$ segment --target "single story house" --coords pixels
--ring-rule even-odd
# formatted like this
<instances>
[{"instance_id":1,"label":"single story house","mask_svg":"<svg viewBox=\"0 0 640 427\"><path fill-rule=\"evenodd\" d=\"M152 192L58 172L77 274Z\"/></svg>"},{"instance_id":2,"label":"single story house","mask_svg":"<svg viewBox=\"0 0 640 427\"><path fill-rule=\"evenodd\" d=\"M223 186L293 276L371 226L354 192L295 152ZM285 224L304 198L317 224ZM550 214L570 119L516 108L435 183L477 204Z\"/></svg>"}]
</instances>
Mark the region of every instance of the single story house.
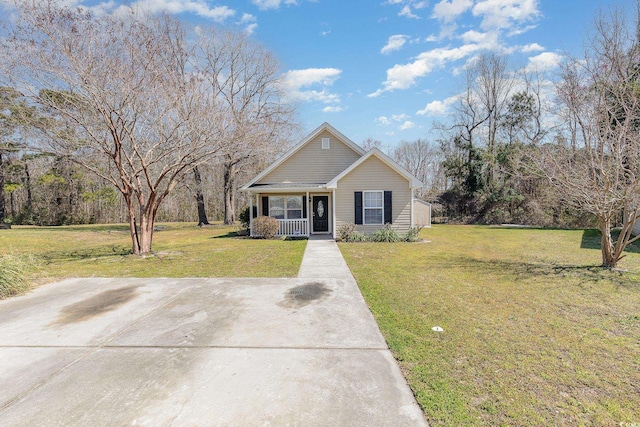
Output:
<instances>
[{"instance_id":1,"label":"single story house","mask_svg":"<svg viewBox=\"0 0 640 427\"><path fill-rule=\"evenodd\" d=\"M416 225L414 211L414 189L423 186L420 181L377 148L366 151L327 123L323 123L295 146L240 189L249 193L251 218L250 231L253 236L253 217L258 216L271 216L279 221L278 235L287 236L318 234L328 234L334 236L341 225L349 223L356 224L356 230L365 233L371 233L388 223L399 232L406 232Z\"/></svg>"}]
</instances>

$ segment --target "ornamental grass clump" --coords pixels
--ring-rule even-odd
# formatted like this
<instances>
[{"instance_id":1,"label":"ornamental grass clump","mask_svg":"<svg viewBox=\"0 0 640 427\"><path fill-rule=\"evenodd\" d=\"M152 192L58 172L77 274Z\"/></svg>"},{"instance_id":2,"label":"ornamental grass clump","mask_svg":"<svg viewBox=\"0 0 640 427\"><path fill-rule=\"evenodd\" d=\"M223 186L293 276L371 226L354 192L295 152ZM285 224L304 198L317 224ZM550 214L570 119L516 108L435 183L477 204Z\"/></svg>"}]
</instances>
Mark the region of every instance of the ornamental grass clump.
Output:
<instances>
[{"instance_id":1,"label":"ornamental grass clump","mask_svg":"<svg viewBox=\"0 0 640 427\"><path fill-rule=\"evenodd\" d=\"M0 256L0 299L2 299L23 293L29 290L31 286L29 277L34 271L36 267L36 263L34 257L29 255L21 255L5 254Z\"/></svg>"},{"instance_id":2,"label":"ornamental grass clump","mask_svg":"<svg viewBox=\"0 0 640 427\"><path fill-rule=\"evenodd\" d=\"M412 227L407 233L403 239L407 242L417 242L421 240L419 236L420 232L421 231L423 227Z\"/></svg>"},{"instance_id":3,"label":"ornamental grass clump","mask_svg":"<svg viewBox=\"0 0 640 427\"><path fill-rule=\"evenodd\" d=\"M400 242L405 240L396 230L392 229L390 224L386 224L383 228L375 231L371 237L374 242L387 242L391 243Z\"/></svg>"}]
</instances>

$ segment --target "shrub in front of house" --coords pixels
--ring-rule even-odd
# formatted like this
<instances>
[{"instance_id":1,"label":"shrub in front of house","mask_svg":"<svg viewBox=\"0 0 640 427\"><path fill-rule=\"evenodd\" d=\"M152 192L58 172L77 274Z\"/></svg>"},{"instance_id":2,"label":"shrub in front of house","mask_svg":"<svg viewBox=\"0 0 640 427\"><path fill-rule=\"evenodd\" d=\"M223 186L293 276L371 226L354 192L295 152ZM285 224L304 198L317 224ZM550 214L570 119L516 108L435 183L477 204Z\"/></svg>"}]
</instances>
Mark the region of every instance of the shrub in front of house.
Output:
<instances>
[{"instance_id":1,"label":"shrub in front of house","mask_svg":"<svg viewBox=\"0 0 640 427\"><path fill-rule=\"evenodd\" d=\"M278 221L274 218L266 216L261 216L253 219L253 233L255 237L261 237L267 239L271 239L275 238L278 232L279 225Z\"/></svg>"},{"instance_id":2,"label":"shrub in front of house","mask_svg":"<svg viewBox=\"0 0 640 427\"><path fill-rule=\"evenodd\" d=\"M352 223L346 223L338 228L338 240L346 242L364 242L370 240L368 236L362 233L356 231L356 225Z\"/></svg>"},{"instance_id":3,"label":"shrub in front of house","mask_svg":"<svg viewBox=\"0 0 640 427\"><path fill-rule=\"evenodd\" d=\"M249 206L245 206L241 211L238 216L238 217L240 224L240 231L245 232L244 235L249 230L250 226L250 210Z\"/></svg>"},{"instance_id":4,"label":"shrub in front of house","mask_svg":"<svg viewBox=\"0 0 640 427\"><path fill-rule=\"evenodd\" d=\"M400 242L405 240L397 231L392 228L390 224L386 224L382 229L378 229L372 234L371 239L375 242L387 242L391 243Z\"/></svg>"}]
</instances>

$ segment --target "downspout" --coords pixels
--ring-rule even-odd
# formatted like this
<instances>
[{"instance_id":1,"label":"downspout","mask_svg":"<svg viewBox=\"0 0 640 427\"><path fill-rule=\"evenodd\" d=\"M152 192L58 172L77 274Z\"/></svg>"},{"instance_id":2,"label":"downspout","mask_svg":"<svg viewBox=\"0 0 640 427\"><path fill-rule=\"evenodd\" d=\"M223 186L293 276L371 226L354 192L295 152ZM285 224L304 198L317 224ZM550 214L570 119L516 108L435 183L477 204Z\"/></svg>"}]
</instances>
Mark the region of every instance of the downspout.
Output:
<instances>
[{"instance_id":1,"label":"downspout","mask_svg":"<svg viewBox=\"0 0 640 427\"><path fill-rule=\"evenodd\" d=\"M307 236L311 236L311 224L310 217L312 213L312 209L313 207L311 203L310 195L308 189L306 192L306 207L307 219L306 217L307 223Z\"/></svg>"},{"instance_id":2,"label":"downspout","mask_svg":"<svg viewBox=\"0 0 640 427\"><path fill-rule=\"evenodd\" d=\"M249 211L250 215L250 237L253 237L253 194L249 189L250 209Z\"/></svg>"},{"instance_id":3,"label":"downspout","mask_svg":"<svg viewBox=\"0 0 640 427\"><path fill-rule=\"evenodd\" d=\"M414 188L411 188L411 197L410 216L410 228L413 229L414 227Z\"/></svg>"},{"instance_id":4,"label":"downspout","mask_svg":"<svg viewBox=\"0 0 640 427\"><path fill-rule=\"evenodd\" d=\"M332 236L335 240L336 235L336 188L332 189Z\"/></svg>"}]
</instances>

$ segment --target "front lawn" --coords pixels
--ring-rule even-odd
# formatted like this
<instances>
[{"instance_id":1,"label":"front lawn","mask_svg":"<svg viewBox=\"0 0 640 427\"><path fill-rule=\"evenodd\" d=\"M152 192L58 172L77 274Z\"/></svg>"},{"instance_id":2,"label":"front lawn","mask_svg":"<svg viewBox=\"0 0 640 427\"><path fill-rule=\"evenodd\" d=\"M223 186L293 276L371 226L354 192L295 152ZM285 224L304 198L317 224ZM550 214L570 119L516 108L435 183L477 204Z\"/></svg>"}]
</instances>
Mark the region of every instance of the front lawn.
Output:
<instances>
[{"instance_id":1,"label":"front lawn","mask_svg":"<svg viewBox=\"0 0 640 427\"><path fill-rule=\"evenodd\" d=\"M16 256L29 253L36 262L39 282L72 277L296 277L306 245L305 241L260 240L233 237L234 227L215 226L199 228L193 224L181 223L159 224L159 231L154 232L153 255L145 258L131 255L131 244L127 225L91 225L56 227L28 227L18 226L8 230L0 230L0 255L9 254Z\"/></svg>"},{"instance_id":2,"label":"front lawn","mask_svg":"<svg viewBox=\"0 0 640 427\"><path fill-rule=\"evenodd\" d=\"M591 231L520 229L468 226L437 225L422 231L421 237L431 242L409 244L341 243L340 247L388 343L432 426L467 425L532 425L617 425L640 422L640 253L630 253L620 264L622 271L606 271L599 268L598 236ZM444 332L433 332L433 326L441 326Z\"/></svg>"}]
</instances>

